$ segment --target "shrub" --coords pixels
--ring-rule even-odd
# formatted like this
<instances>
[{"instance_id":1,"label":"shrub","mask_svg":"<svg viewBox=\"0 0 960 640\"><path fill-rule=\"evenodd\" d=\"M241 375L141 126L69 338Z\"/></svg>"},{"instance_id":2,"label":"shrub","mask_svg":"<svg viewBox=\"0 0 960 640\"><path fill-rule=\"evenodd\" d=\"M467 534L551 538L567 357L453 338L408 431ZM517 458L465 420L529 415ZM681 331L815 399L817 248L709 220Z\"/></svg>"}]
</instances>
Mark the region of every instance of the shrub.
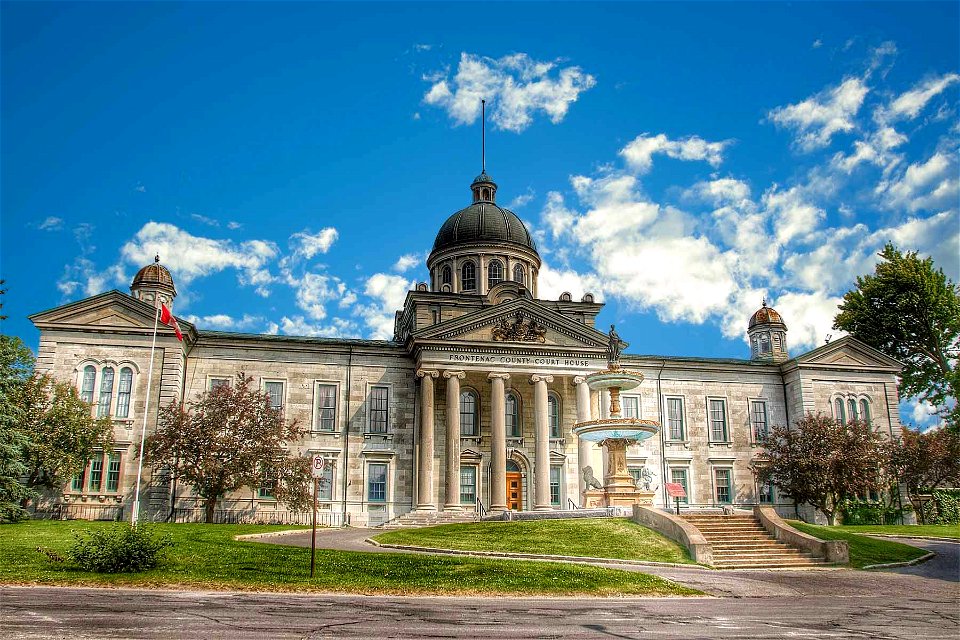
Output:
<instances>
[{"instance_id":1,"label":"shrub","mask_svg":"<svg viewBox=\"0 0 960 640\"><path fill-rule=\"evenodd\" d=\"M848 525L871 525L898 524L905 510L877 501L848 500L841 503L840 508L843 524Z\"/></svg>"},{"instance_id":2,"label":"shrub","mask_svg":"<svg viewBox=\"0 0 960 640\"><path fill-rule=\"evenodd\" d=\"M923 522L930 524L960 524L960 489L937 489L932 492L932 499L923 504Z\"/></svg>"},{"instance_id":3,"label":"shrub","mask_svg":"<svg viewBox=\"0 0 960 640\"><path fill-rule=\"evenodd\" d=\"M101 573L114 573L142 571L156 567L166 549L172 546L173 542L169 537L157 534L147 525L139 524L135 527L128 524L118 524L106 529L95 530L86 534L76 534L76 541L67 553L67 558L85 570Z\"/></svg>"}]
</instances>

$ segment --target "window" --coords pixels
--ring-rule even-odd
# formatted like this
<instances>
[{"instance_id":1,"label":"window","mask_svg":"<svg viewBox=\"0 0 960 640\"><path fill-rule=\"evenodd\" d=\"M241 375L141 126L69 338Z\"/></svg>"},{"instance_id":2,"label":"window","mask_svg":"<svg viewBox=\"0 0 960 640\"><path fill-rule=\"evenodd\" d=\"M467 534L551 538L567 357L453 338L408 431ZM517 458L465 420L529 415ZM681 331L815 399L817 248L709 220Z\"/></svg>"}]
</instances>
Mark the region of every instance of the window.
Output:
<instances>
[{"instance_id":1,"label":"window","mask_svg":"<svg viewBox=\"0 0 960 640\"><path fill-rule=\"evenodd\" d=\"M333 500L334 475L334 460L329 458L325 460L325 465L321 473L320 481L318 491L318 501L325 502L329 502Z\"/></svg>"},{"instance_id":2,"label":"window","mask_svg":"<svg viewBox=\"0 0 960 640\"><path fill-rule=\"evenodd\" d=\"M316 413L314 423L314 429L318 431L334 431L336 426L335 424L336 416L336 385L318 383L316 386Z\"/></svg>"},{"instance_id":3,"label":"window","mask_svg":"<svg viewBox=\"0 0 960 640\"><path fill-rule=\"evenodd\" d=\"M261 499L271 500L275 498L274 494L275 488L274 482L269 479L264 479L261 485L258 489L258 498Z\"/></svg>"},{"instance_id":4,"label":"window","mask_svg":"<svg viewBox=\"0 0 960 640\"><path fill-rule=\"evenodd\" d=\"M688 470L685 468L671 468L670 472L671 482L674 483L679 484L683 487L686 497L680 499L680 502L685 504L688 503L690 493L688 483Z\"/></svg>"},{"instance_id":5,"label":"window","mask_svg":"<svg viewBox=\"0 0 960 640\"><path fill-rule=\"evenodd\" d=\"M525 285L525 270L522 264L518 264L514 266L513 273L513 280L518 283Z\"/></svg>"},{"instance_id":6,"label":"window","mask_svg":"<svg viewBox=\"0 0 960 640\"><path fill-rule=\"evenodd\" d=\"M726 442L728 439L728 435L725 411L725 400L721 399L709 399L709 406L710 441L714 442Z\"/></svg>"},{"instance_id":7,"label":"window","mask_svg":"<svg viewBox=\"0 0 960 640\"><path fill-rule=\"evenodd\" d=\"M113 367L105 367L102 371L101 378L99 400L97 415L99 417L110 415L110 411L113 393L114 375L115 373Z\"/></svg>"},{"instance_id":8,"label":"window","mask_svg":"<svg viewBox=\"0 0 960 640\"><path fill-rule=\"evenodd\" d=\"M864 398L860 400L860 415L861 419L868 423L872 422L871 421L870 405L869 400Z\"/></svg>"},{"instance_id":9,"label":"window","mask_svg":"<svg viewBox=\"0 0 960 640\"><path fill-rule=\"evenodd\" d=\"M750 401L751 431L754 442L759 442L766 437L768 430L766 403L763 401Z\"/></svg>"},{"instance_id":10,"label":"window","mask_svg":"<svg viewBox=\"0 0 960 640\"><path fill-rule=\"evenodd\" d=\"M107 482L107 492L117 492L119 487L120 469L120 454L110 454L108 457Z\"/></svg>"},{"instance_id":11,"label":"window","mask_svg":"<svg viewBox=\"0 0 960 640\"><path fill-rule=\"evenodd\" d=\"M84 402L92 404L93 400L94 387L96 374L96 367L89 365L84 368L82 380L80 397Z\"/></svg>"},{"instance_id":12,"label":"window","mask_svg":"<svg viewBox=\"0 0 960 640\"><path fill-rule=\"evenodd\" d=\"M133 374L132 368L125 367L120 370L118 389L117 407L116 416L119 418L126 418L129 416Z\"/></svg>"},{"instance_id":13,"label":"window","mask_svg":"<svg viewBox=\"0 0 960 640\"><path fill-rule=\"evenodd\" d=\"M760 354L766 354L770 353L770 342L768 334L761 334L759 337L759 350Z\"/></svg>"},{"instance_id":14,"label":"window","mask_svg":"<svg viewBox=\"0 0 960 640\"><path fill-rule=\"evenodd\" d=\"M548 409L548 418L551 438L561 438L560 417L560 402L558 397L552 394L549 394L547 399Z\"/></svg>"},{"instance_id":15,"label":"window","mask_svg":"<svg viewBox=\"0 0 960 640\"><path fill-rule=\"evenodd\" d=\"M551 505L556 506L560 506L561 502L561 489L562 467L557 465L555 465L550 467L550 493Z\"/></svg>"},{"instance_id":16,"label":"window","mask_svg":"<svg viewBox=\"0 0 960 640\"><path fill-rule=\"evenodd\" d=\"M762 504L771 504L775 502L775 489L772 483L769 483L758 486L758 502Z\"/></svg>"},{"instance_id":17,"label":"window","mask_svg":"<svg viewBox=\"0 0 960 640\"><path fill-rule=\"evenodd\" d=\"M460 500L461 504L468 504L475 505L477 500L477 466L460 466Z\"/></svg>"},{"instance_id":18,"label":"window","mask_svg":"<svg viewBox=\"0 0 960 640\"><path fill-rule=\"evenodd\" d=\"M444 266L441 272L441 285L452 285L452 271L450 266Z\"/></svg>"},{"instance_id":19,"label":"window","mask_svg":"<svg viewBox=\"0 0 960 640\"><path fill-rule=\"evenodd\" d=\"M504 270L503 265L500 261L495 259L488 264L488 287L492 287L504 280Z\"/></svg>"},{"instance_id":20,"label":"window","mask_svg":"<svg viewBox=\"0 0 960 640\"><path fill-rule=\"evenodd\" d=\"M103 468L103 457L101 456L91 459L88 489L93 492L99 492L101 488Z\"/></svg>"},{"instance_id":21,"label":"window","mask_svg":"<svg viewBox=\"0 0 960 640\"><path fill-rule=\"evenodd\" d=\"M508 392L505 397L505 419L506 431L508 436L517 438L521 437L521 428L519 402L517 396L512 392Z\"/></svg>"},{"instance_id":22,"label":"window","mask_svg":"<svg viewBox=\"0 0 960 640\"><path fill-rule=\"evenodd\" d=\"M388 407L389 391L388 387L382 386L373 386L370 392L370 419L369 428L371 433L377 433L384 434L388 432L389 423L388 420Z\"/></svg>"},{"instance_id":23,"label":"window","mask_svg":"<svg viewBox=\"0 0 960 640\"><path fill-rule=\"evenodd\" d=\"M268 397L271 408L282 411L284 402L283 392L284 390L284 383L277 381L268 381L264 383L264 390Z\"/></svg>"},{"instance_id":24,"label":"window","mask_svg":"<svg viewBox=\"0 0 960 640\"><path fill-rule=\"evenodd\" d=\"M84 470L82 470L74 475L72 479L71 486L71 490L75 492L82 492L83 488Z\"/></svg>"},{"instance_id":25,"label":"window","mask_svg":"<svg viewBox=\"0 0 960 640\"><path fill-rule=\"evenodd\" d=\"M476 394L471 391L465 391L460 394L460 432L461 436L479 436L478 402Z\"/></svg>"},{"instance_id":26,"label":"window","mask_svg":"<svg viewBox=\"0 0 960 640\"><path fill-rule=\"evenodd\" d=\"M215 390L222 387L229 387L231 383L231 379L223 377L219 377L215 378L210 378L210 391Z\"/></svg>"},{"instance_id":27,"label":"window","mask_svg":"<svg viewBox=\"0 0 960 640\"><path fill-rule=\"evenodd\" d=\"M717 503L731 503L730 469L717 469L714 471L715 485L715 497Z\"/></svg>"},{"instance_id":28,"label":"window","mask_svg":"<svg viewBox=\"0 0 960 640\"><path fill-rule=\"evenodd\" d=\"M685 430L683 414L683 399L675 397L666 399L667 409L668 434L670 440L679 440L681 441L685 439Z\"/></svg>"},{"instance_id":29,"label":"window","mask_svg":"<svg viewBox=\"0 0 960 640\"><path fill-rule=\"evenodd\" d=\"M461 290L463 291L476 290L476 269L473 262L465 262L461 269Z\"/></svg>"},{"instance_id":30,"label":"window","mask_svg":"<svg viewBox=\"0 0 960 640\"><path fill-rule=\"evenodd\" d=\"M622 404L622 415L626 418L640 418L639 409L639 396L621 396Z\"/></svg>"},{"instance_id":31,"label":"window","mask_svg":"<svg viewBox=\"0 0 960 640\"><path fill-rule=\"evenodd\" d=\"M836 420L842 423L846 422L845 415L844 407L844 403L842 398L836 398L834 402L834 416Z\"/></svg>"},{"instance_id":32,"label":"window","mask_svg":"<svg viewBox=\"0 0 960 640\"><path fill-rule=\"evenodd\" d=\"M855 398L851 398L847 400L848 416L848 420L852 421L858 419L857 410L857 402Z\"/></svg>"},{"instance_id":33,"label":"window","mask_svg":"<svg viewBox=\"0 0 960 640\"><path fill-rule=\"evenodd\" d=\"M774 351L782 351L782 338L780 333L774 333L773 336Z\"/></svg>"},{"instance_id":34,"label":"window","mask_svg":"<svg viewBox=\"0 0 960 640\"><path fill-rule=\"evenodd\" d=\"M639 488L641 486L642 472L642 467L630 466L632 467L628 467L628 471L636 488Z\"/></svg>"},{"instance_id":35,"label":"window","mask_svg":"<svg viewBox=\"0 0 960 640\"><path fill-rule=\"evenodd\" d=\"M387 463L371 463L368 468L368 500L371 502L386 502L387 494Z\"/></svg>"}]
</instances>

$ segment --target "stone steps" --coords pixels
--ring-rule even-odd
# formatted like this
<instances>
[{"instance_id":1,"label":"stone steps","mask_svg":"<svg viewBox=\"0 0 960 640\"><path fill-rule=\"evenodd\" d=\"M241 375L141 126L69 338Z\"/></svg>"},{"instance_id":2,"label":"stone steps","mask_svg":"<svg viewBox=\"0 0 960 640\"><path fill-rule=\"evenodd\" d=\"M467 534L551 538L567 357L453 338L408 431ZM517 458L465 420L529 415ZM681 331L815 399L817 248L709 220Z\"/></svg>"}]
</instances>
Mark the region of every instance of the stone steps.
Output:
<instances>
[{"instance_id":1,"label":"stone steps","mask_svg":"<svg viewBox=\"0 0 960 640\"><path fill-rule=\"evenodd\" d=\"M777 540L754 517L745 515L689 515L684 518L687 522L696 527L711 546L713 558L713 567L720 569L746 569L795 568L823 566L827 562L822 558L818 558L807 552Z\"/></svg>"},{"instance_id":2,"label":"stone steps","mask_svg":"<svg viewBox=\"0 0 960 640\"><path fill-rule=\"evenodd\" d=\"M479 518L475 512L470 511L464 512L442 511L429 512L423 511L411 511L376 527L382 529L390 529L413 528L431 526L442 524L467 523L477 522Z\"/></svg>"}]
</instances>

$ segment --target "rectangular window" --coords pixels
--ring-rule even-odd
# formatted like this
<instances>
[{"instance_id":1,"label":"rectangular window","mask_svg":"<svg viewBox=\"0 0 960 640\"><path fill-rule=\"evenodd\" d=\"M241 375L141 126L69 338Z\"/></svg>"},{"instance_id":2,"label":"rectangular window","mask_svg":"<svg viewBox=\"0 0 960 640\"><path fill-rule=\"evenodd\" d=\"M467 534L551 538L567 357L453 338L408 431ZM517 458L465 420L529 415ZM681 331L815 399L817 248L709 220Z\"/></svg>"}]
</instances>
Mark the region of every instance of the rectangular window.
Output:
<instances>
[{"instance_id":1,"label":"rectangular window","mask_svg":"<svg viewBox=\"0 0 960 640\"><path fill-rule=\"evenodd\" d=\"M679 502L686 504L689 500L689 493L687 468L673 468L670 470L671 482L682 485L684 491L687 495L687 497L681 498Z\"/></svg>"},{"instance_id":2,"label":"rectangular window","mask_svg":"<svg viewBox=\"0 0 960 640\"><path fill-rule=\"evenodd\" d=\"M513 437L521 437L521 427L519 417L519 404L517 398L513 393L508 393L505 399L505 425L508 436Z\"/></svg>"},{"instance_id":3,"label":"rectangular window","mask_svg":"<svg viewBox=\"0 0 960 640\"><path fill-rule=\"evenodd\" d=\"M89 365L84 368L80 397L84 402L92 404L93 399L96 371L95 367Z\"/></svg>"},{"instance_id":4,"label":"rectangular window","mask_svg":"<svg viewBox=\"0 0 960 640\"><path fill-rule=\"evenodd\" d=\"M632 479L635 486L640 487L642 468L640 467L628 467L628 471Z\"/></svg>"},{"instance_id":5,"label":"rectangular window","mask_svg":"<svg viewBox=\"0 0 960 640\"><path fill-rule=\"evenodd\" d=\"M91 459L89 482L88 489L93 492L99 492L101 488L103 468L103 455Z\"/></svg>"},{"instance_id":6,"label":"rectangular window","mask_svg":"<svg viewBox=\"0 0 960 640\"><path fill-rule=\"evenodd\" d=\"M368 468L368 501L373 502L386 502L387 496L387 463L371 463Z\"/></svg>"},{"instance_id":7,"label":"rectangular window","mask_svg":"<svg viewBox=\"0 0 960 640\"><path fill-rule=\"evenodd\" d=\"M380 386L373 386L370 391L370 414L369 431L372 433L387 433L389 424L388 421L388 407L389 391L388 387Z\"/></svg>"},{"instance_id":8,"label":"rectangular window","mask_svg":"<svg viewBox=\"0 0 960 640\"><path fill-rule=\"evenodd\" d=\"M728 435L725 410L725 400L721 399L709 399L709 406L710 441L714 442L726 442L728 439Z\"/></svg>"},{"instance_id":9,"label":"rectangular window","mask_svg":"<svg viewBox=\"0 0 960 640\"><path fill-rule=\"evenodd\" d=\"M118 387L117 410L116 414L118 418L127 418L129 415L132 386L133 372L129 367L124 367L120 372Z\"/></svg>"},{"instance_id":10,"label":"rectangular window","mask_svg":"<svg viewBox=\"0 0 960 640\"><path fill-rule=\"evenodd\" d=\"M314 422L314 429L317 431L334 431L336 427L336 385L318 383L316 386L316 414Z\"/></svg>"},{"instance_id":11,"label":"rectangular window","mask_svg":"<svg viewBox=\"0 0 960 640\"><path fill-rule=\"evenodd\" d=\"M114 369L111 367L107 367L102 370L99 401L97 415L99 417L108 416L110 412L113 393L114 377Z\"/></svg>"},{"instance_id":12,"label":"rectangular window","mask_svg":"<svg viewBox=\"0 0 960 640\"><path fill-rule=\"evenodd\" d=\"M558 506L561 504L561 490L562 466L550 466L550 489L551 505Z\"/></svg>"},{"instance_id":13,"label":"rectangular window","mask_svg":"<svg viewBox=\"0 0 960 640\"><path fill-rule=\"evenodd\" d=\"M639 407L639 396L621 396L622 404L622 415L626 418L640 418Z\"/></svg>"},{"instance_id":14,"label":"rectangular window","mask_svg":"<svg viewBox=\"0 0 960 640\"><path fill-rule=\"evenodd\" d=\"M717 469L714 471L715 481L715 494L717 503L731 503L730 469Z\"/></svg>"},{"instance_id":15,"label":"rectangular window","mask_svg":"<svg viewBox=\"0 0 960 640\"><path fill-rule=\"evenodd\" d=\"M277 381L269 381L264 383L264 392L268 395L271 408L282 411L284 402L284 383Z\"/></svg>"},{"instance_id":16,"label":"rectangular window","mask_svg":"<svg viewBox=\"0 0 960 640\"><path fill-rule=\"evenodd\" d=\"M561 438L560 417L560 404L559 400L556 396L550 395L548 398L548 416L550 428L550 438Z\"/></svg>"},{"instance_id":17,"label":"rectangular window","mask_svg":"<svg viewBox=\"0 0 960 640\"><path fill-rule=\"evenodd\" d=\"M274 490L273 483L268 480L264 480L260 487L258 489L258 499L264 499L269 500L275 498L274 494Z\"/></svg>"},{"instance_id":18,"label":"rectangular window","mask_svg":"<svg viewBox=\"0 0 960 640\"><path fill-rule=\"evenodd\" d=\"M750 402L751 429L754 442L759 442L767 436L768 427L766 403L763 401L755 401Z\"/></svg>"},{"instance_id":19,"label":"rectangular window","mask_svg":"<svg viewBox=\"0 0 960 640\"><path fill-rule=\"evenodd\" d=\"M668 435L669 439L681 441L685 439L685 429L683 411L683 403L682 398L675 397L666 399L667 409Z\"/></svg>"},{"instance_id":20,"label":"rectangular window","mask_svg":"<svg viewBox=\"0 0 960 640\"><path fill-rule=\"evenodd\" d=\"M460 500L461 504L468 504L472 505L476 504L477 496L476 486L477 476L477 466L460 466Z\"/></svg>"},{"instance_id":21,"label":"rectangular window","mask_svg":"<svg viewBox=\"0 0 960 640\"><path fill-rule=\"evenodd\" d=\"M477 399L472 391L461 392L459 409L460 417L460 432L461 436L468 437L479 435L477 421L478 423Z\"/></svg>"},{"instance_id":22,"label":"rectangular window","mask_svg":"<svg viewBox=\"0 0 960 640\"><path fill-rule=\"evenodd\" d=\"M317 493L319 502L328 502L333 500L334 476L334 469L335 461L329 458L325 460L325 465L323 469Z\"/></svg>"},{"instance_id":23,"label":"rectangular window","mask_svg":"<svg viewBox=\"0 0 960 640\"><path fill-rule=\"evenodd\" d=\"M120 463L121 459L119 454L110 454L108 457L107 482L107 492L117 492L119 487L120 471L121 467Z\"/></svg>"},{"instance_id":24,"label":"rectangular window","mask_svg":"<svg viewBox=\"0 0 960 640\"><path fill-rule=\"evenodd\" d=\"M215 378L210 378L209 387L211 391L217 389L221 387L226 387L230 386L231 382L230 378L222 377L217 377Z\"/></svg>"},{"instance_id":25,"label":"rectangular window","mask_svg":"<svg viewBox=\"0 0 960 640\"><path fill-rule=\"evenodd\" d=\"M82 470L74 475L72 479L71 486L71 490L75 492L82 492L83 488L84 470Z\"/></svg>"},{"instance_id":26,"label":"rectangular window","mask_svg":"<svg viewBox=\"0 0 960 640\"><path fill-rule=\"evenodd\" d=\"M772 504L775 500L775 489L771 482L758 487L758 501L762 504Z\"/></svg>"}]
</instances>

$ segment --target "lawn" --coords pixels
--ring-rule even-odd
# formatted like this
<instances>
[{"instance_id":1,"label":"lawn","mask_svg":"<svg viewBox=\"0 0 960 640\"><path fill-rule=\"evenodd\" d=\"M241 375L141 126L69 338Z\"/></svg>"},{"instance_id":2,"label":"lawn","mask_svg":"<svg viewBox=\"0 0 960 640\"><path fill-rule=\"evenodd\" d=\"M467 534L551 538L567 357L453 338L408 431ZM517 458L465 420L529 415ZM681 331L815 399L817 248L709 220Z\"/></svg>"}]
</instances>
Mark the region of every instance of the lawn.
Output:
<instances>
[{"instance_id":1,"label":"lawn","mask_svg":"<svg viewBox=\"0 0 960 640\"><path fill-rule=\"evenodd\" d=\"M926 550L890 540L866 537L852 531L863 532L864 527L832 527L807 524L797 521L789 521L790 525L803 532L827 540L847 540L849 547L850 565L857 568L877 564L905 562L918 558L928 553Z\"/></svg>"},{"instance_id":2,"label":"lawn","mask_svg":"<svg viewBox=\"0 0 960 640\"><path fill-rule=\"evenodd\" d=\"M448 549L594 557L676 563L693 563L682 547L652 530L622 518L598 518L594 519L577 519L451 524L424 528L393 531L375 536L376 542Z\"/></svg>"},{"instance_id":3,"label":"lawn","mask_svg":"<svg viewBox=\"0 0 960 640\"><path fill-rule=\"evenodd\" d=\"M889 535L919 537L945 538L960 539L960 526L956 525L860 525L856 526L838 526L836 529L853 533Z\"/></svg>"},{"instance_id":4,"label":"lawn","mask_svg":"<svg viewBox=\"0 0 960 640\"><path fill-rule=\"evenodd\" d=\"M110 523L34 521L0 527L0 583L153 588L188 588L245 590L335 592L369 594L424 594L587 595L602 596L625 595L695 595L700 593L651 575L586 566L555 563L317 550L316 578L309 579L309 549L235 541L234 535L274 531L291 527L242 525L160 524L155 529L172 537L175 543L162 567L141 573L105 575L87 572L52 560L37 551L38 546L62 556L71 545L75 533L114 525Z\"/></svg>"}]
</instances>

